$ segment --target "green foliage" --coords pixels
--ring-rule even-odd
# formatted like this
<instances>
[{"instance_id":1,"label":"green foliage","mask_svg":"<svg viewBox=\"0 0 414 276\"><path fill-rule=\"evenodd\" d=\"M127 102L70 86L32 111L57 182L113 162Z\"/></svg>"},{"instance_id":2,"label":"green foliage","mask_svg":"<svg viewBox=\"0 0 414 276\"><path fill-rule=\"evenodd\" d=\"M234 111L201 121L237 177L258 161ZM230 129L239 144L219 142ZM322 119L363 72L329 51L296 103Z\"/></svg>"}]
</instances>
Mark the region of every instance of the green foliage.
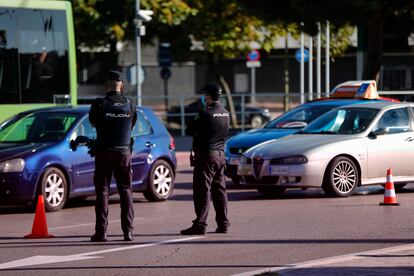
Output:
<instances>
[{"instance_id":1,"label":"green foliage","mask_svg":"<svg viewBox=\"0 0 414 276\"><path fill-rule=\"evenodd\" d=\"M135 25L134 21L135 15L135 0L71 0L73 8L76 33L77 45L84 45L93 47L100 46L115 45L117 41L123 41L129 39L133 39L135 34ZM141 9L150 9L154 11L154 22L161 27L180 25L190 15L195 15L197 11L189 7L185 1L179 0L143 0L141 3Z\"/></svg>"},{"instance_id":2,"label":"green foliage","mask_svg":"<svg viewBox=\"0 0 414 276\"><path fill-rule=\"evenodd\" d=\"M131 31L133 27L134 9L134 0L119 0L115 1L101 0L71 0L74 14L74 21L76 33L76 40L78 45L84 45L93 47L100 46L114 45L118 41L124 40L127 33Z\"/></svg>"},{"instance_id":3,"label":"green foliage","mask_svg":"<svg viewBox=\"0 0 414 276\"><path fill-rule=\"evenodd\" d=\"M190 7L185 1L179 0L143 0L141 3L141 8L144 9L154 10L154 21L158 24L170 26L177 26L181 24L191 15L196 15L198 11L195 9Z\"/></svg>"}]
</instances>

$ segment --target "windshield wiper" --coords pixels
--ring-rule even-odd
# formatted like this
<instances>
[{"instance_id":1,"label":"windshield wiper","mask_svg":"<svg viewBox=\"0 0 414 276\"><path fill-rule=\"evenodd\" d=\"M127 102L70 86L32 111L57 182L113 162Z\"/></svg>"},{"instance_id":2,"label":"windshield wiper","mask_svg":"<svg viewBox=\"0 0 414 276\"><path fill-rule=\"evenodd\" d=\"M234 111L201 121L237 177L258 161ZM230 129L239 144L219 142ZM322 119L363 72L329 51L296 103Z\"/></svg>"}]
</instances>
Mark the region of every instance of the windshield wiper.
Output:
<instances>
[{"instance_id":1,"label":"windshield wiper","mask_svg":"<svg viewBox=\"0 0 414 276\"><path fill-rule=\"evenodd\" d=\"M324 130L324 131L317 132L314 134L337 134L337 132L332 131L328 131Z\"/></svg>"},{"instance_id":2,"label":"windshield wiper","mask_svg":"<svg viewBox=\"0 0 414 276\"><path fill-rule=\"evenodd\" d=\"M337 132L331 131L326 131L326 130L315 132L305 132L301 130L302 131L300 131L296 133L305 134L338 134Z\"/></svg>"}]
</instances>

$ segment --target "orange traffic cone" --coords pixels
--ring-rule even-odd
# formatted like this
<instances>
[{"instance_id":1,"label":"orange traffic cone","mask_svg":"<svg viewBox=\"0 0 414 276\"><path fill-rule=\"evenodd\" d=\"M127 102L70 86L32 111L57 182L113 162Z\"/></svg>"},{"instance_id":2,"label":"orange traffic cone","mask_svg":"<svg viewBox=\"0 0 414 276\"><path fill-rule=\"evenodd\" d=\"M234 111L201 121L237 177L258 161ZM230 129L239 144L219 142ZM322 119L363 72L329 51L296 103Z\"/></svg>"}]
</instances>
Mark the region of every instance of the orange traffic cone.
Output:
<instances>
[{"instance_id":1,"label":"orange traffic cone","mask_svg":"<svg viewBox=\"0 0 414 276\"><path fill-rule=\"evenodd\" d=\"M39 195L37 204L36 211L32 228L32 232L24 237L25 238L53 238L54 236L49 234L46 220L46 216L44 204L44 199L43 195Z\"/></svg>"},{"instance_id":2,"label":"orange traffic cone","mask_svg":"<svg viewBox=\"0 0 414 276\"><path fill-rule=\"evenodd\" d=\"M387 171L386 181L384 197L384 202L380 203L380 205L394 205L392 206L400 205L397 201L395 192L394 185L392 177L392 172L390 168L388 168Z\"/></svg>"}]
</instances>

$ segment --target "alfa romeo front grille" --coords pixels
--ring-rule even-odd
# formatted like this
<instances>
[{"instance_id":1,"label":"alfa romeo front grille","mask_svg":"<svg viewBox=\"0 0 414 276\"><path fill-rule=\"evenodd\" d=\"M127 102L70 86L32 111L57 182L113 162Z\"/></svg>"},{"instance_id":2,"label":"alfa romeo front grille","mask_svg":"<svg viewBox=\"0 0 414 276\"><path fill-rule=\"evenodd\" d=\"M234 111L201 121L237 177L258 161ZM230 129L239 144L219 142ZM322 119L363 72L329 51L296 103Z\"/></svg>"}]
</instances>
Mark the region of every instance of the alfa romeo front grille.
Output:
<instances>
[{"instance_id":1,"label":"alfa romeo front grille","mask_svg":"<svg viewBox=\"0 0 414 276\"><path fill-rule=\"evenodd\" d=\"M257 179L258 177L259 179L261 171L263 166L264 160L262 159L253 159L253 167L254 173Z\"/></svg>"}]
</instances>

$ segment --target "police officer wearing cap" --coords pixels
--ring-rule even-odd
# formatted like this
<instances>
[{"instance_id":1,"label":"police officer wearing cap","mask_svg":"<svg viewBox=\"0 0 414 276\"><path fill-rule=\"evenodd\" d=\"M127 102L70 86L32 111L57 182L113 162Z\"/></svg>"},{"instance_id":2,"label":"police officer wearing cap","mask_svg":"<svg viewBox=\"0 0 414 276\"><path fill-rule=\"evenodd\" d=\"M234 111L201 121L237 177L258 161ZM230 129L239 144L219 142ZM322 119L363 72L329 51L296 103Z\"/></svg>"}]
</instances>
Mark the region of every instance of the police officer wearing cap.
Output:
<instances>
[{"instance_id":1,"label":"police officer wearing cap","mask_svg":"<svg viewBox=\"0 0 414 276\"><path fill-rule=\"evenodd\" d=\"M121 224L124 235L124 241L133 241L133 228L134 214L131 184L132 177L131 162L131 151L130 147L131 131L136 123L137 117L136 109L132 102L122 94L123 88L123 84L121 73L117 71L109 71L107 77L106 89L107 93L105 97L96 99L92 104L89 114L89 119L91 123L97 130L94 182L96 194L96 200L95 209L96 217L95 234L91 237L91 241L96 242L103 242L107 241L108 214L108 206L109 188L111 180L113 174L116 181L118 192L120 196L121 214Z\"/></svg>"},{"instance_id":2,"label":"police officer wearing cap","mask_svg":"<svg viewBox=\"0 0 414 276\"><path fill-rule=\"evenodd\" d=\"M196 218L190 228L181 231L181 235L197 235L206 234L207 220L210 204L210 196L212 199L216 214L216 220L217 224L216 233L227 233L230 225L227 215L227 203L228 203L224 173L225 165L224 141L228 133L230 120L229 113L222 105L219 99L222 93L222 88L218 85L210 83L204 86L199 92L205 93L202 98L205 108L199 112L193 123L188 126L187 130L187 134L193 137L193 148L195 153L193 183L193 196Z\"/></svg>"}]
</instances>

